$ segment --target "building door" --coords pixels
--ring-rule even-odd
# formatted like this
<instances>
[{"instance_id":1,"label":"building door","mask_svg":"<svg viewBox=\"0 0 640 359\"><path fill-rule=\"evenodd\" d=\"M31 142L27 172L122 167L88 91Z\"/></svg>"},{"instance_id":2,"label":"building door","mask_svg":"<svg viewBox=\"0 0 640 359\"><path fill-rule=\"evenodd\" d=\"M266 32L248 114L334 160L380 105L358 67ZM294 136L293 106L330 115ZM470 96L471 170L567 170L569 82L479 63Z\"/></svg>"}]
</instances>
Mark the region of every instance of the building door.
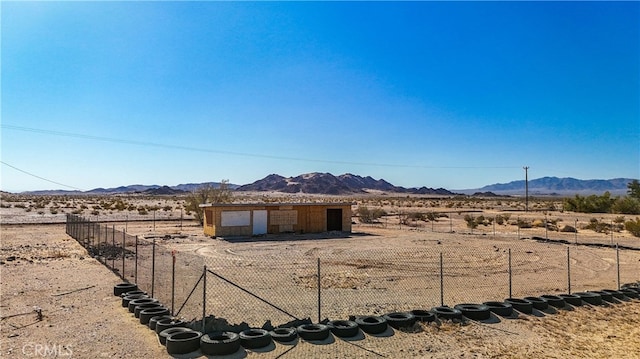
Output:
<instances>
[{"instance_id":1,"label":"building door","mask_svg":"<svg viewBox=\"0 0 640 359\"><path fill-rule=\"evenodd\" d=\"M252 226L253 230L252 235L261 235L267 233L267 210L253 210L253 219Z\"/></svg>"},{"instance_id":2,"label":"building door","mask_svg":"<svg viewBox=\"0 0 640 359\"><path fill-rule=\"evenodd\" d=\"M327 209L327 231L341 231L343 230L342 225L342 209Z\"/></svg>"}]
</instances>

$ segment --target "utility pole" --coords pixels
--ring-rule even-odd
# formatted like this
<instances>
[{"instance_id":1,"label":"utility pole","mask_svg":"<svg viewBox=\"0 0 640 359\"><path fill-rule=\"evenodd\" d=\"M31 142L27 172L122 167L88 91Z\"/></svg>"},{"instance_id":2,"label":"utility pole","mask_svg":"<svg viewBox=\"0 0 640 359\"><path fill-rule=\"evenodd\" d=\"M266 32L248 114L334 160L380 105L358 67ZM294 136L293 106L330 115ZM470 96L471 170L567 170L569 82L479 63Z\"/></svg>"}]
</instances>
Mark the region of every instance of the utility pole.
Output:
<instances>
[{"instance_id":1,"label":"utility pole","mask_svg":"<svg viewBox=\"0 0 640 359\"><path fill-rule=\"evenodd\" d=\"M526 166L522 168L525 170L525 212L528 212L528 172L529 166Z\"/></svg>"}]
</instances>

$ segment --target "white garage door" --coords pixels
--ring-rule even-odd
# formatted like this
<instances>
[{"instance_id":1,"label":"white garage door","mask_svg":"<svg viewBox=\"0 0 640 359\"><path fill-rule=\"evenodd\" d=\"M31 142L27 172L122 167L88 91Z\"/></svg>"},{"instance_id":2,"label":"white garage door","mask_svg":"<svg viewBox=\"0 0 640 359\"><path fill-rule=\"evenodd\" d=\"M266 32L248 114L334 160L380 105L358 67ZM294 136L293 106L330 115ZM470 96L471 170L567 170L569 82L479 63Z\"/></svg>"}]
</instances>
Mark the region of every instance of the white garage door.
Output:
<instances>
[{"instance_id":1,"label":"white garage door","mask_svg":"<svg viewBox=\"0 0 640 359\"><path fill-rule=\"evenodd\" d=\"M254 210L253 213L253 235L257 235L266 234L267 232L267 211L265 210Z\"/></svg>"}]
</instances>

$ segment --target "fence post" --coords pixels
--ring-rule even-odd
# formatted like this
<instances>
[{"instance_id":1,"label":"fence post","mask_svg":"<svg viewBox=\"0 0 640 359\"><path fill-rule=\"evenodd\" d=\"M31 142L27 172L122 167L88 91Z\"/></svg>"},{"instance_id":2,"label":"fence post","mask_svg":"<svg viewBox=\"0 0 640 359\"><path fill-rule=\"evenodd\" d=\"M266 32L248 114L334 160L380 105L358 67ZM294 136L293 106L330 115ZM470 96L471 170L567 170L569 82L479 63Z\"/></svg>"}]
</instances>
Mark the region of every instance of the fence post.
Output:
<instances>
[{"instance_id":1,"label":"fence post","mask_svg":"<svg viewBox=\"0 0 640 359\"><path fill-rule=\"evenodd\" d=\"M171 293L172 291L171 308L171 315L174 315L175 311L174 312L175 294L175 273L176 257L176 253L175 249L171 251L172 257L172 286Z\"/></svg>"},{"instance_id":2,"label":"fence post","mask_svg":"<svg viewBox=\"0 0 640 359\"><path fill-rule=\"evenodd\" d=\"M152 266L151 285L151 296L153 299L154 295L155 275L155 261L156 243L156 239L154 236L153 240L152 249Z\"/></svg>"},{"instance_id":3,"label":"fence post","mask_svg":"<svg viewBox=\"0 0 640 359\"><path fill-rule=\"evenodd\" d=\"M126 246L126 234L123 230L122 243L122 274L123 280L127 281L126 280L125 271L125 266Z\"/></svg>"},{"instance_id":4,"label":"fence post","mask_svg":"<svg viewBox=\"0 0 640 359\"><path fill-rule=\"evenodd\" d=\"M318 291L317 295L318 315L318 323L320 323L321 319L321 279L320 274L321 276L321 271L320 258L317 258L317 284L318 288L317 291Z\"/></svg>"},{"instance_id":5,"label":"fence post","mask_svg":"<svg viewBox=\"0 0 640 359\"><path fill-rule=\"evenodd\" d=\"M443 255L441 251L440 254L440 292L441 302L441 306L444 306L444 288L443 269Z\"/></svg>"},{"instance_id":6,"label":"fence post","mask_svg":"<svg viewBox=\"0 0 640 359\"><path fill-rule=\"evenodd\" d=\"M115 230L115 225L112 225L112 264L111 269L115 269Z\"/></svg>"},{"instance_id":7,"label":"fence post","mask_svg":"<svg viewBox=\"0 0 640 359\"><path fill-rule=\"evenodd\" d=\"M617 242L616 244L616 253L617 271L617 290L620 290L620 264L619 247Z\"/></svg>"},{"instance_id":8,"label":"fence post","mask_svg":"<svg viewBox=\"0 0 640 359\"><path fill-rule=\"evenodd\" d=\"M567 272L568 290L568 294L571 294L571 280L570 261L570 248L571 247L567 246Z\"/></svg>"},{"instance_id":9,"label":"fence post","mask_svg":"<svg viewBox=\"0 0 640 359\"><path fill-rule=\"evenodd\" d=\"M135 239L135 254L134 273L134 279L136 284L138 284L138 279L137 281L138 275L137 277L138 261L138 237L136 234Z\"/></svg>"},{"instance_id":10,"label":"fence post","mask_svg":"<svg viewBox=\"0 0 640 359\"><path fill-rule=\"evenodd\" d=\"M207 280L206 282L207 274L207 268L206 263L203 267L203 302L202 323L202 333L206 333L205 329L206 309L206 294Z\"/></svg>"},{"instance_id":11,"label":"fence post","mask_svg":"<svg viewBox=\"0 0 640 359\"><path fill-rule=\"evenodd\" d=\"M509 298L511 298L513 297L512 292L512 263L511 248L509 248L508 251L508 266L509 278L508 282L509 286Z\"/></svg>"}]
</instances>

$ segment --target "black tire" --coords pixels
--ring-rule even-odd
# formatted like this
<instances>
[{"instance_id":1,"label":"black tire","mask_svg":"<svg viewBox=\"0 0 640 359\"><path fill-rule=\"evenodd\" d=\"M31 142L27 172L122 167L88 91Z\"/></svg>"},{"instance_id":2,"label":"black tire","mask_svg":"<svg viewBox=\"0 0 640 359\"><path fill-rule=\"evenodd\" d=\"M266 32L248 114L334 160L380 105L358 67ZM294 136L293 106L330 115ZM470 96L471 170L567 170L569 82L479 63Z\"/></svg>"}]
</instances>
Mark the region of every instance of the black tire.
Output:
<instances>
[{"instance_id":1,"label":"black tire","mask_svg":"<svg viewBox=\"0 0 640 359\"><path fill-rule=\"evenodd\" d=\"M564 299L558 296L554 295L542 295L541 298L544 298L548 303L550 305L557 308L563 308L567 305Z\"/></svg>"},{"instance_id":2,"label":"black tire","mask_svg":"<svg viewBox=\"0 0 640 359\"><path fill-rule=\"evenodd\" d=\"M128 308L128 305L131 300L146 298L148 298L148 296L144 294L137 294L135 295L129 295L122 297L122 299L121 303L122 307Z\"/></svg>"},{"instance_id":3,"label":"black tire","mask_svg":"<svg viewBox=\"0 0 640 359\"><path fill-rule=\"evenodd\" d=\"M624 288L619 291L621 292L626 296L630 298L635 299L639 298L639 294L638 292L631 289L625 288Z\"/></svg>"},{"instance_id":4,"label":"black tire","mask_svg":"<svg viewBox=\"0 0 640 359\"><path fill-rule=\"evenodd\" d=\"M268 331L264 329L258 328L250 328L243 331L239 333L240 341L241 346L248 349L261 348L267 346L271 343L271 337Z\"/></svg>"},{"instance_id":5,"label":"black tire","mask_svg":"<svg viewBox=\"0 0 640 359\"><path fill-rule=\"evenodd\" d=\"M168 315L170 314L169 310L165 307L158 307L154 308L148 308L140 311L139 316L140 323L144 325L148 325L149 322L152 317L159 316Z\"/></svg>"},{"instance_id":6,"label":"black tire","mask_svg":"<svg viewBox=\"0 0 640 359\"><path fill-rule=\"evenodd\" d=\"M407 328L413 326L417 320L415 316L408 312L394 312L383 315L383 318L387 320L388 325L389 325L396 329L403 328Z\"/></svg>"},{"instance_id":7,"label":"black tire","mask_svg":"<svg viewBox=\"0 0 640 359\"><path fill-rule=\"evenodd\" d=\"M544 310L548 308L549 304L546 299L545 299L541 297L535 297L529 296L531 297L526 297L523 299L530 301L535 309L540 310Z\"/></svg>"},{"instance_id":8,"label":"black tire","mask_svg":"<svg viewBox=\"0 0 640 359\"><path fill-rule=\"evenodd\" d=\"M451 320L462 319L462 313L459 309L447 307L448 306L438 306L440 307L435 307L430 310L435 314L438 319L443 320Z\"/></svg>"},{"instance_id":9,"label":"black tire","mask_svg":"<svg viewBox=\"0 0 640 359\"><path fill-rule=\"evenodd\" d=\"M124 293L129 291L133 291L138 289L136 284L130 283L121 283L114 286L114 292L113 292L115 296L119 296Z\"/></svg>"},{"instance_id":10,"label":"black tire","mask_svg":"<svg viewBox=\"0 0 640 359\"><path fill-rule=\"evenodd\" d=\"M565 300L565 302L573 306L582 306L582 300L579 295L571 294L561 294L558 296Z\"/></svg>"},{"instance_id":11,"label":"black tire","mask_svg":"<svg viewBox=\"0 0 640 359\"><path fill-rule=\"evenodd\" d=\"M462 315L470 319L475 320L485 320L490 318L490 310L488 306L483 304L467 303L460 304L454 305L454 309L461 311Z\"/></svg>"},{"instance_id":12,"label":"black tire","mask_svg":"<svg viewBox=\"0 0 640 359\"><path fill-rule=\"evenodd\" d=\"M191 329L183 327L171 327L173 328L169 328L165 329L159 333L158 334L158 338L161 345L166 345L167 338L171 335L182 332L192 331Z\"/></svg>"},{"instance_id":13,"label":"black tire","mask_svg":"<svg viewBox=\"0 0 640 359\"><path fill-rule=\"evenodd\" d=\"M417 321L424 322L431 322L435 320L435 314L426 310L418 309L410 311L410 313L411 313L416 317Z\"/></svg>"},{"instance_id":14,"label":"black tire","mask_svg":"<svg viewBox=\"0 0 640 359\"><path fill-rule=\"evenodd\" d=\"M490 301L482 303L487 306L491 312L502 317L508 317L512 315L513 313L513 307L510 303L494 301Z\"/></svg>"},{"instance_id":15,"label":"black tire","mask_svg":"<svg viewBox=\"0 0 640 359\"><path fill-rule=\"evenodd\" d=\"M131 300L128 304L128 308L129 312L134 313L135 309L136 306L141 304L154 303L158 303L158 300L154 298L139 298L141 299L137 299Z\"/></svg>"},{"instance_id":16,"label":"black tire","mask_svg":"<svg viewBox=\"0 0 640 359\"><path fill-rule=\"evenodd\" d=\"M515 298L505 298L505 303L511 304L513 308L522 313L527 314L532 314L533 310L533 303L530 301L525 299Z\"/></svg>"},{"instance_id":17,"label":"black tire","mask_svg":"<svg viewBox=\"0 0 640 359\"><path fill-rule=\"evenodd\" d=\"M282 327L280 328L276 328L269 332L272 338L272 339L278 342L290 342L295 340L298 336L296 329L291 327Z\"/></svg>"},{"instance_id":18,"label":"black tire","mask_svg":"<svg viewBox=\"0 0 640 359\"><path fill-rule=\"evenodd\" d=\"M239 334L232 332L210 332L202 335L200 339L200 348L203 354L208 355L228 355L237 352L241 346Z\"/></svg>"},{"instance_id":19,"label":"black tire","mask_svg":"<svg viewBox=\"0 0 640 359\"><path fill-rule=\"evenodd\" d=\"M158 333L158 334L164 330L171 328L178 327L186 327L188 323L185 322L181 320L170 318L166 319L164 319L156 321L156 325L155 332Z\"/></svg>"},{"instance_id":20,"label":"black tire","mask_svg":"<svg viewBox=\"0 0 640 359\"><path fill-rule=\"evenodd\" d=\"M333 321L329 321L327 324L333 334L339 337L344 338L354 337L354 336L358 335L360 329L358 325L355 321L347 320L335 320Z\"/></svg>"},{"instance_id":21,"label":"black tire","mask_svg":"<svg viewBox=\"0 0 640 359\"><path fill-rule=\"evenodd\" d=\"M297 332L300 337L305 340L324 340L328 338L330 333L330 329L327 325L321 324L304 324L297 327Z\"/></svg>"},{"instance_id":22,"label":"black tire","mask_svg":"<svg viewBox=\"0 0 640 359\"><path fill-rule=\"evenodd\" d=\"M607 289L602 290L605 292L611 293L614 298L619 299L624 299L624 294L621 292L617 290Z\"/></svg>"},{"instance_id":23,"label":"black tire","mask_svg":"<svg viewBox=\"0 0 640 359\"><path fill-rule=\"evenodd\" d=\"M142 294L143 295L147 295L147 292L137 289L138 290L129 291L122 293L120 296L124 298L124 297L129 296Z\"/></svg>"},{"instance_id":24,"label":"black tire","mask_svg":"<svg viewBox=\"0 0 640 359\"><path fill-rule=\"evenodd\" d=\"M363 317L357 317L354 321L358 324L359 328L363 330L365 333L372 334L378 334L384 332L387 328L388 324L386 320L382 317L376 316L365 316Z\"/></svg>"},{"instance_id":25,"label":"black tire","mask_svg":"<svg viewBox=\"0 0 640 359\"><path fill-rule=\"evenodd\" d=\"M621 288L636 288L636 289L640 288L640 283L638 282L634 282L636 283L626 283L621 285Z\"/></svg>"},{"instance_id":26,"label":"black tire","mask_svg":"<svg viewBox=\"0 0 640 359\"><path fill-rule=\"evenodd\" d=\"M602 305L602 298L600 294L593 292L579 292L573 294L577 295L585 302L592 305Z\"/></svg>"},{"instance_id":27,"label":"black tire","mask_svg":"<svg viewBox=\"0 0 640 359\"><path fill-rule=\"evenodd\" d=\"M157 321L164 319L170 319L173 317L169 315L161 315L159 316L155 316L151 317L148 323L148 327L152 330L155 331Z\"/></svg>"},{"instance_id":28,"label":"black tire","mask_svg":"<svg viewBox=\"0 0 640 359\"><path fill-rule=\"evenodd\" d=\"M139 319L140 313L141 311L145 309L160 308L164 308L161 303L158 302L154 303L149 303L137 305L134 309L134 316Z\"/></svg>"},{"instance_id":29,"label":"black tire","mask_svg":"<svg viewBox=\"0 0 640 359\"><path fill-rule=\"evenodd\" d=\"M600 295L602 300L610 303L614 301L613 294L609 292L603 291L593 291L593 293Z\"/></svg>"},{"instance_id":30,"label":"black tire","mask_svg":"<svg viewBox=\"0 0 640 359\"><path fill-rule=\"evenodd\" d=\"M189 353L200 350L200 341L202 333L198 331L185 331L172 334L167 337L166 344L166 349L169 354L184 354Z\"/></svg>"}]
</instances>

